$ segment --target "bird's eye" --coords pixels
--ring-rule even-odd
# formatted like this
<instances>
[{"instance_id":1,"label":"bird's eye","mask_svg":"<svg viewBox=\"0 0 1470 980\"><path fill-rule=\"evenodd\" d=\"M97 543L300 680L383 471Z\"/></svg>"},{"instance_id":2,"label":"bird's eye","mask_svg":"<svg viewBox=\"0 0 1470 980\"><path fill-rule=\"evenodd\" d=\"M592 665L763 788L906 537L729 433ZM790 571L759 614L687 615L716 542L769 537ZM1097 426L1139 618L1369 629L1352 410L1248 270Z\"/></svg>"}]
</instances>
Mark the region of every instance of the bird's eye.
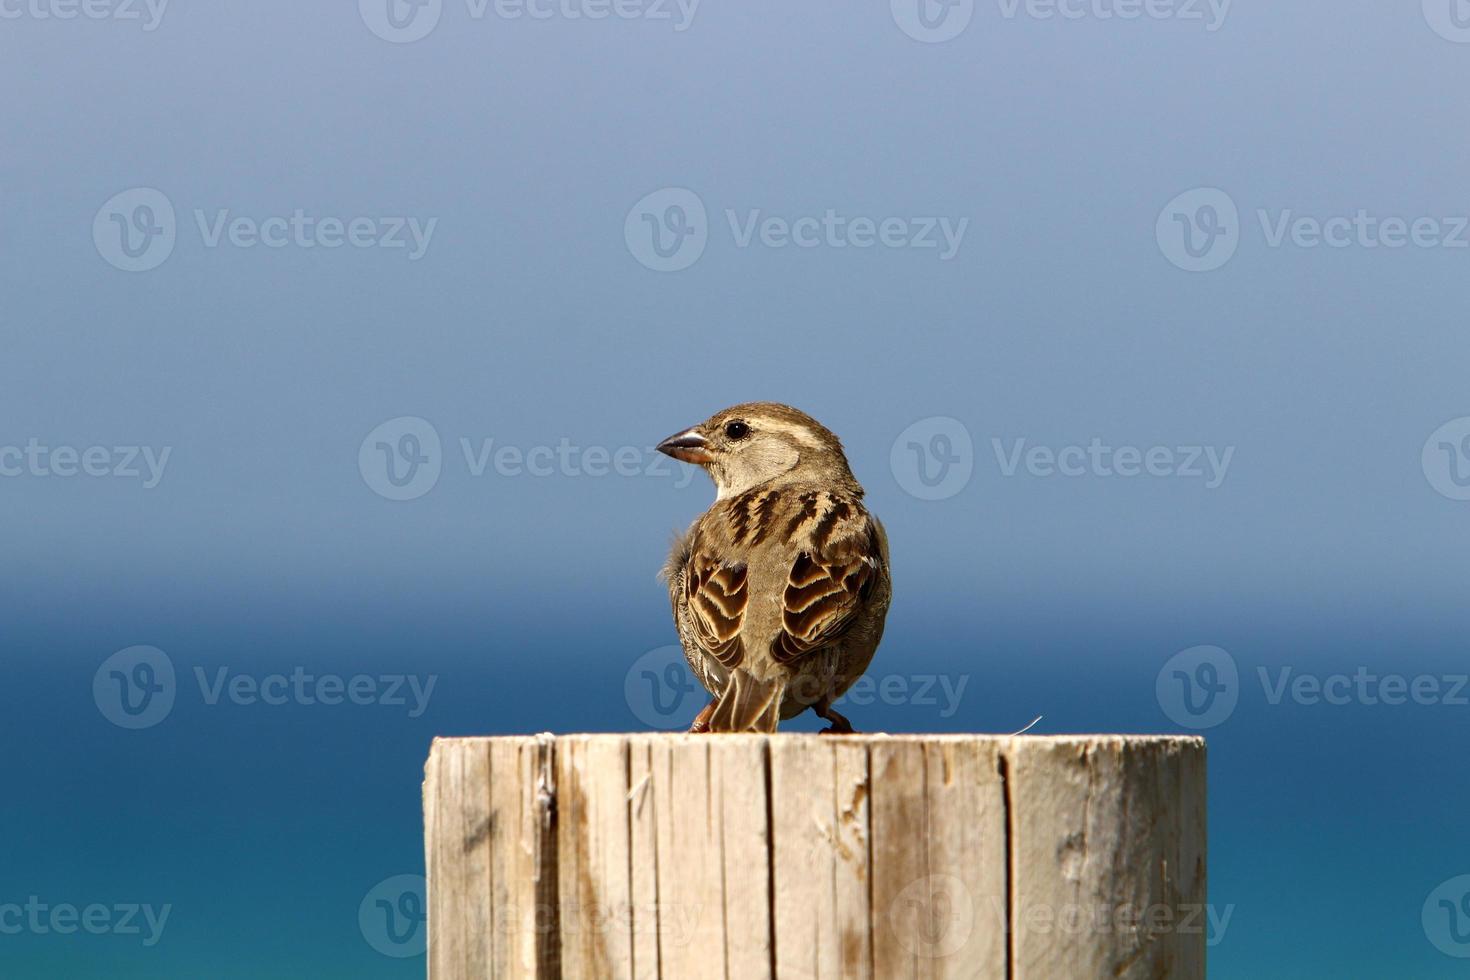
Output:
<instances>
[{"instance_id":1,"label":"bird's eye","mask_svg":"<svg viewBox=\"0 0 1470 980\"><path fill-rule=\"evenodd\" d=\"M736 440L742 439L749 434L749 426L743 421L739 420L735 420L727 423L724 429L725 434L729 439Z\"/></svg>"}]
</instances>

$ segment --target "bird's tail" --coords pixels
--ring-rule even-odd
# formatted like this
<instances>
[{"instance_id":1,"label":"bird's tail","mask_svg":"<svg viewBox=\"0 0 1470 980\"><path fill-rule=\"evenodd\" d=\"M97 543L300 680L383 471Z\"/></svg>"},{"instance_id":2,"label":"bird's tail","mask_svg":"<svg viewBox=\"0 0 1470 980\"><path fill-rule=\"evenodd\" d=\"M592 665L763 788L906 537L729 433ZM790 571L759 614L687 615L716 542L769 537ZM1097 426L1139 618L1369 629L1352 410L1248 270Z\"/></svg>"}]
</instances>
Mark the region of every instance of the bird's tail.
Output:
<instances>
[{"instance_id":1,"label":"bird's tail","mask_svg":"<svg viewBox=\"0 0 1470 980\"><path fill-rule=\"evenodd\" d=\"M722 733L776 733L780 717L780 708L787 684L782 678L760 679L746 670L737 668L730 673L729 679L710 719L710 731Z\"/></svg>"}]
</instances>

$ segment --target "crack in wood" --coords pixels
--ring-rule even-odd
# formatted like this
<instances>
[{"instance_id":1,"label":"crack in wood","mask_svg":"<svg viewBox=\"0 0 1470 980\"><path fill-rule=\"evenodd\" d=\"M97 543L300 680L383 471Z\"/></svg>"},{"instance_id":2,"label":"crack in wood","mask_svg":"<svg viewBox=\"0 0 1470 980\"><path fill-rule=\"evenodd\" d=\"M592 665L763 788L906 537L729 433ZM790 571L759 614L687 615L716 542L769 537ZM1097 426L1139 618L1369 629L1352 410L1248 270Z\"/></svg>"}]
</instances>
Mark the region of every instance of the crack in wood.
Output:
<instances>
[{"instance_id":1,"label":"crack in wood","mask_svg":"<svg viewBox=\"0 0 1470 980\"><path fill-rule=\"evenodd\" d=\"M1123 928L1066 929L1067 912L1132 903L1176 908L1205 903L1205 749L1200 739L1155 737L813 736L695 736L653 734L435 740L424 783L431 980L634 978L652 980L724 973L728 980L881 980L901 976L925 980L1045 980L1062 975L1197 979L1203 977L1204 936Z\"/></svg>"}]
</instances>

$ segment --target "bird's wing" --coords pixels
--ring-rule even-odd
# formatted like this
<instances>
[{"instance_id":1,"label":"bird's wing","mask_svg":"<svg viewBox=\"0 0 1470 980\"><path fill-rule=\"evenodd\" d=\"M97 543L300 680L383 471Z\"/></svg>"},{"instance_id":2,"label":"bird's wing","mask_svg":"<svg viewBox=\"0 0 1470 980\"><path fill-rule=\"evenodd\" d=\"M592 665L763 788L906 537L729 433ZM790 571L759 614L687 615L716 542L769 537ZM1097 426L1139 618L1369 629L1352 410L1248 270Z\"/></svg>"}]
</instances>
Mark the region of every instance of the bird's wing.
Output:
<instances>
[{"instance_id":1,"label":"bird's wing","mask_svg":"<svg viewBox=\"0 0 1470 980\"><path fill-rule=\"evenodd\" d=\"M782 629L771 644L771 657L779 663L788 663L842 636L850 627L882 576L883 551L876 523L857 501L823 495L800 536L802 547L792 565L783 595Z\"/></svg>"},{"instance_id":2,"label":"bird's wing","mask_svg":"<svg viewBox=\"0 0 1470 980\"><path fill-rule=\"evenodd\" d=\"M699 646L727 668L734 668L742 659L740 632L747 605L747 566L743 563L733 563L723 560L699 540L694 540L683 566L681 588L690 623Z\"/></svg>"}]
</instances>

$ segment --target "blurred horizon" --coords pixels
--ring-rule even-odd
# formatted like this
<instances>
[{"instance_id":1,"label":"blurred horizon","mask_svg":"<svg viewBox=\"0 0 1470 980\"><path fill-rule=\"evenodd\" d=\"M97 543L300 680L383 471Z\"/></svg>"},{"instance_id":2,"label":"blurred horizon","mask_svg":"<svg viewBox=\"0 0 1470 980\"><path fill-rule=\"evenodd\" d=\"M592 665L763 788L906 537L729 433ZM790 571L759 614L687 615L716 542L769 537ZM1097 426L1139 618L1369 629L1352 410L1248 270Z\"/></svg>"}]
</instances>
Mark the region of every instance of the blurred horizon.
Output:
<instances>
[{"instance_id":1,"label":"blurred horizon","mask_svg":"<svg viewBox=\"0 0 1470 980\"><path fill-rule=\"evenodd\" d=\"M1466 781L1445 775L1468 709L1453 692L1466 667L1463 584L1470 572L1470 334L1465 329L1470 134L1453 94L1470 78L1470 20L1460 0L1344 4L1064 3L629 4L388 0L225 6L0 1L0 350L1 567L0 976L409 978L424 972L420 927L402 942L371 915L374 897L407 898L423 868L418 783L434 735L678 728L701 703L680 663L659 570L671 539L714 499L707 478L651 453L654 443L730 404L767 398L797 405L837 433L890 538L896 597L871 675L898 686L849 712L859 730L1013 732L1186 732L1210 740L1210 904L1234 912L1209 952L1211 977L1458 976L1470 948ZM31 900L113 910L101 934L42 929L9 913ZM118 904L169 908L151 944L116 923Z\"/></svg>"}]
</instances>

